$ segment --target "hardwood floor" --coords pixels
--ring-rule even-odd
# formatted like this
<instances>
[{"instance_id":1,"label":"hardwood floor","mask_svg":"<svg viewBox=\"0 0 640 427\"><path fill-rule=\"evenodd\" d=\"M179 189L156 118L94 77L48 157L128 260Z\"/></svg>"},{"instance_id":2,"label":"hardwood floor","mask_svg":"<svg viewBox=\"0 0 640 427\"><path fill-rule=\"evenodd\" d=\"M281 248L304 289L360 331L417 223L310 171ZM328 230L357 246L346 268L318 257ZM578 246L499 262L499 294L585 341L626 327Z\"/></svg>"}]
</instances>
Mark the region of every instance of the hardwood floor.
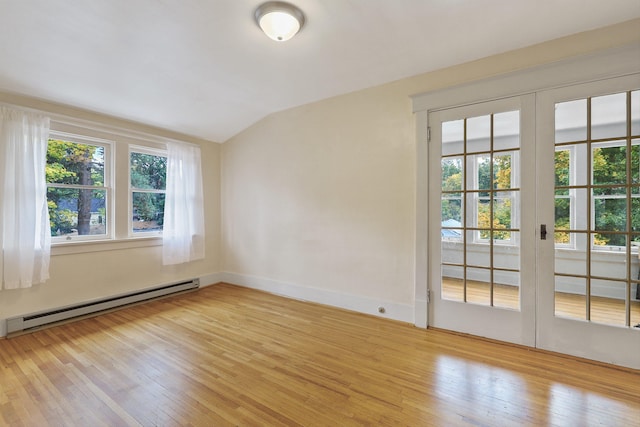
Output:
<instances>
[{"instance_id":1,"label":"hardwood floor","mask_svg":"<svg viewBox=\"0 0 640 427\"><path fill-rule=\"evenodd\" d=\"M624 300L594 296L591 299L590 321L599 323L620 326L626 326L626 308ZM555 292L555 312L557 316L586 320L586 296L559 292ZM494 306L503 308L518 309L520 304L519 299L519 287L494 284ZM467 301L476 304L489 305L490 298L489 293L489 287L486 282L468 281L467 286ZM443 278L443 298L459 301L463 301L463 280L451 278ZM630 326L640 324L640 301L631 300L630 305Z\"/></svg>"},{"instance_id":2,"label":"hardwood floor","mask_svg":"<svg viewBox=\"0 0 640 427\"><path fill-rule=\"evenodd\" d=\"M573 358L432 330L421 330L410 325L323 306L291 300L222 283L193 292L0 341L0 425L15 426L353 426L589 426L640 426L640 372L614 368Z\"/></svg>"}]
</instances>

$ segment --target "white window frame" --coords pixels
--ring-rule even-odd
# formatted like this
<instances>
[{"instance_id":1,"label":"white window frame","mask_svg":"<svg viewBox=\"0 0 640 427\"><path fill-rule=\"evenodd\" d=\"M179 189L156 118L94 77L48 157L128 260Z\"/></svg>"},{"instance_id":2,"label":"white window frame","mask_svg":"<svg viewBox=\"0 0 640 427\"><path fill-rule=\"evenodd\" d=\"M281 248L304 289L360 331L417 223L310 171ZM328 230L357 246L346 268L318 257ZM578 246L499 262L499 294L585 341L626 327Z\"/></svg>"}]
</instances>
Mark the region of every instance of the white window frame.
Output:
<instances>
[{"instance_id":1,"label":"white window frame","mask_svg":"<svg viewBox=\"0 0 640 427\"><path fill-rule=\"evenodd\" d=\"M595 231L596 211L596 200L605 200L626 199L626 193L621 195L600 196L592 195L591 199L591 203L589 208L591 212L591 229ZM598 148L606 148L627 147L626 139L624 140L605 142L593 142L591 146L591 159L593 159L593 151ZM592 238L589 244L591 251L606 252L619 252L627 250L625 246L603 245L595 245ZM594 182L593 171L593 165L590 165L590 182ZM636 142L637 140L632 140L632 146L640 146L640 142ZM627 212L627 215L631 215L633 212Z\"/></svg>"},{"instance_id":2,"label":"white window frame","mask_svg":"<svg viewBox=\"0 0 640 427\"><path fill-rule=\"evenodd\" d=\"M440 266L432 260L439 260L435 234L428 231L435 229L433 218L435 200L429 198L429 189L432 184L429 180L430 173L435 166L429 156L429 113L456 107L521 95L546 99L548 89L568 87L576 84L605 79L636 75L638 71L637 60L640 49L637 44L621 47L538 66L450 87L443 88L412 96L413 110L416 115L417 160L416 175L416 224L414 295L415 301L414 322L416 326L424 328L433 323L433 311L429 309L430 283L440 275ZM537 272L534 263L526 262L522 266L522 278L534 278L535 286L521 286L522 300L528 316L540 319L537 331L553 330L558 324L545 321L554 317L538 309L539 306L553 306L553 301L549 302L549 296L535 291L544 283L553 283L544 275L550 272ZM534 215L529 209L521 211L524 228L521 237L536 235L540 232L539 226L531 227L531 223L540 224L553 224L553 214L547 211L540 215ZM550 258L552 252L536 251L532 244L522 245L524 259L542 256ZM582 334L562 334L563 340L553 339L555 343L566 341L580 349L579 344L585 341ZM539 336L540 348L567 352L565 348L550 342L547 336ZM521 144L523 148L537 142L529 137L530 132L522 132L528 139ZM637 353L622 356L625 360L636 365ZM547 129L543 132L537 132L539 137L553 138L553 133ZM532 170L528 160L520 165L523 170ZM532 187L531 182L522 182L521 187L523 191ZM545 111L541 108L537 108L533 107L533 114ZM530 117L531 111L527 110L525 117ZM542 301L532 307L532 301ZM526 207L532 202L528 197ZM538 275L545 276L543 280L538 279Z\"/></svg>"},{"instance_id":3,"label":"white window frame","mask_svg":"<svg viewBox=\"0 0 640 427\"><path fill-rule=\"evenodd\" d=\"M461 180L461 187L457 193L459 193L459 196L454 196L449 193L443 193L440 200L448 200L459 201L460 205L460 225L459 229L461 233L460 237L447 237L445 241L454 242L463 242L463 225L465 217L465 209L464 198L463 183L466 178L466 172L464 169L464 155L456 155L454 156L447 156L446 159L454 159L459 160L461 164L460 171L462 175Z\"/></svg>"},{"instance_id":4,"label":"white window frame","mask_svg":"<svg viewBox=\"0 0 640 427\"><path fill-rule=\"evenodd\" d=\"M520 160L519 149L511 149L513 150L497 151L492 154L497 155L511 155L511 178L510 189L519 188ZM496 199L511 200L511 219L510 217L511 228L519 228L519 225L514 226L515 219L518 216L515 210L519 208L519 199L518 197L519 191L509 190L505 189L504 193L509 192L510 196L500 198L496 196ZM478 227L479 208L481 199L490 199L490 197L480 197L480 192L472 192L473 218L472 223L474 227ZM472 165L473 181L474 189L479 189L479 184L478 165L477 158L484 153L474 154L467 156L475 158ZM509 246L515 246L519 244L518 234L511 233L511 237L507 239L492 240L494 245ZM485 245L490 243L490 239L481 238L481 230L475 230L472 243L476 244ZM494 194L498 194L503 193L503 191Z\"/></svg>"},{"instance_id":5,"label":"white window frame","mask_svg":"<svg viewBox=\"0 0 640 427\"><path fill-rule=\"evenodd\" d=\"M576 156L576 147L573 145L569 145L565 146L556 146L555 151L569 151L569 186L576 186L576 173L577 175L576 167L577 163ZM568 196L554 196L555 199L562 198L569 198L569 204L570 215L569 223L569 229L576 229L577 216L576 212L577 194L575 188L570 188ZM569 243L555 243L556 248L566 250L577 250L577 244L574 233L569 232Z\"/></svg>"},{"instance_id":6,"label":"white window frame","mask_svg":"<svg viewBox=\"0 0 640 427\"><path fill-rule=\"evenodd\" d=\"M127 232L128 237L134 239L154 237L160 237L164 234L162 230L133 232L133 193L166 194L166 190L144 189L137 189L132 187L131 180L131 157L132 153L137 153L168 158L168 153L166 149L160 149L142 145L128 144L127 167L127 185L128 189Z\"/></svg>"},{"instance_id":7,"label":"white window frame","mask_svg":"<svg viewBox=\"0 0 640 427\"><path fill-rule=\"evenodd\" d=\"M586 164L584 161L587 157L586 147L579 147L582 149L577 150L575 145L571 144L565 145L561 145L556 146L556 151L569 150L570 154L570 186L585 185L593 181L593 167L589 165L589 172L582 168L578 171L578 165ZM564 250L577 250L584 251L588 249L593 252L612 253L624 251L626 248L621 246L597 245L585 238L576 239L575 233L570 233L570 242L567 244L556 244L557 249ZM578 210L576 206L585 201L582 197L578 197L578 190L574 189L570 189L569 193L571 217L570 218L570 229L576 229L586 227L586 214L578 221ZM593 159L593 149L626 146L626 136L621 136L620 139L604 142L592 141L591 148L590 158ZM598 196L592 195L591 199L591 203L589 207L590 212L591 224L588 224L589 228L595 230L595 201L599 199L607 199L626 198L626 195L614 196ZM596 96L603 96L615 94L620 92L597 94ZM581 100L585 98L580 98L576 99L570 99L560 102L568 102ZM640 145L637 139L632 140L632 146ZM586 190L583 189L584 197L586 197ZM583 227L578 224L578 222L583 223ZM582 177L578 183L578 176ZM632 90L634 93L638 90Z\"/></svg>"},{"instance_id":8,"label":"white window frame","mask_svg":"<svg viewBox=\"0 0 640 427\"><path fill-rule=\"evenodd\" d=\"M49 139L55 139L77 144L82 144L98 146L102 147L104 151L104 179L103 186L89 186L49 183L47 181L47 189L52 188L83 189L101 190L105 191L105 208L106 212L105 227L105 234L92 235L56 236L52 236L51 244L79 242L104 241L113 239L114 232L115 216L114 204L113 165L114 141L109 140L76 133L71 133L55 130L51 130L49 134Z\"/></svg>"}]
</instances>

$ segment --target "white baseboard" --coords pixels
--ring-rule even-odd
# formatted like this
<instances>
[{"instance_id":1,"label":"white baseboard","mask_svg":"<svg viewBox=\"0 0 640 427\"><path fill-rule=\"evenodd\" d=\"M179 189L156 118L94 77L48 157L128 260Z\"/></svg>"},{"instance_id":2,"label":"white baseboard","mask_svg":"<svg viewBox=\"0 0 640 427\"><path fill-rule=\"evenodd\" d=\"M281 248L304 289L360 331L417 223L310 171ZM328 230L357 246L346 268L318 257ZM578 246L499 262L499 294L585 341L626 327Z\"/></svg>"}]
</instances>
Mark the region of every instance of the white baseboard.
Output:
<instances>
[{"instance_id":1,"label":"white baseboard","mask_svg":"<svg viewBox=\"0 0 640 427\"><path fill-rule=\"evenodd\" d=\"M200 276L199 278L200 282L200 286L201 288L217 284L224 281L223 278L223 273L213 273L208 275Z\"/></svg>"},{"instance_id":2,"label":"white baseboard","mask_svg":"<svg viewBox=\"0 0 640 427\"><path fill-rule=\"evenodd\" d=\"M415 301L414 316L414 324L416 327L426 329L428 326L428 303L426 299L418 299Z\"/></svg>"},{"instance_id":3,"label":"white baseboard","mask_svg":"<svg viewBox=\"0 0 640 427\"><path fill-rule=\"evenodd\" d=\"M229 272L222 273L223 282L236 285L259 290L294 299L322 304L362 313L409 323L414 323L414 306L407 304L401 304L384 300L360 296L322 289L312 288L265 278ZM384 313L379 313L379 307L384 307Z\"/></svg>"},{"instance_id":4,"label":"white baseboard","mask_svg":"<svg viewBox=\"0 0 640 427\"><path fill-rule=\"evenodd\" d=\"M409 323L414 323L414 309L412 305L396 303L378 299L347 294L339 292L307 287L264 278L233 273L223 272L200 276L200 287L206 287L223 282L260 290L290 298L318 303L362 313ZM0 319L0 337L6 337L6 319ZM378 313L378 307L384 307L385 313Z\"/></svg>"}]
</instances>

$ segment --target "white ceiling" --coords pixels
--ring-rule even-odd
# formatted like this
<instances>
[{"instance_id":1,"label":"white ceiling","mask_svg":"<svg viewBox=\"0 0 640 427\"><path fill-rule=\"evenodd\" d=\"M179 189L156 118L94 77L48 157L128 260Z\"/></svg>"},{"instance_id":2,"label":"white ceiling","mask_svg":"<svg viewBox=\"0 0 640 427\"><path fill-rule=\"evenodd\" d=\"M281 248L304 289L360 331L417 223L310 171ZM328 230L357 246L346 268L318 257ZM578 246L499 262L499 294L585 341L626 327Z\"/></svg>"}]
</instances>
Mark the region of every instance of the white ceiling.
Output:
<instances>
[{"instance_id":1,"label":"white ceiling","mask_svg":"<svg viewBox=\"0 0 640 427\"><path fill-rule=\"evenodd\" d=\"M290 41L281 44L268 39L253 22L253 12L262 0L0 0L0 90L78 107L222 143L269 113L563 36L640 17L640 0L291 0L303 10L308 20L302 31Z\"/></svg>"}]
</instances>

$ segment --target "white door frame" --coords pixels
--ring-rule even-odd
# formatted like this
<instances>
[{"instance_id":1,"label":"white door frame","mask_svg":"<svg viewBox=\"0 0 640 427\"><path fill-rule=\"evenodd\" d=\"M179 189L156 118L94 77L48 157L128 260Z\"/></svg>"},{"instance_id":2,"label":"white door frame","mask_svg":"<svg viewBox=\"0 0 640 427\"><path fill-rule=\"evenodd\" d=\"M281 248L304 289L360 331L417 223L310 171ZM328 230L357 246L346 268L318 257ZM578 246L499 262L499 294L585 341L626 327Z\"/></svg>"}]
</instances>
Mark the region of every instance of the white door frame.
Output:
<instances>
[{"instance_id":1,"label":"white door frame","mask_svg":"<svg viewBox=\"0 0 640 427\"><path fill-rule=\"evenodd\" d=\"M478 336L530 346L535 346L535 264L521 262L535 257L535 212L520 207L535 205L535 120L535 95L529 94L447 109L430 113L430 119L435 118L431 127L431 141L429 147L432 167L430 176L429 201L440 200L441 191L440 187L441 129L440 122L517 110L520 112L519 141L517 151L519 160L514 162L518 185L518 204L511 206L518 218L516 228L520 230L517 245L518 271L520 295L520 308L516 310L448 300L441 298L441 273L440 269L441 249L441 240L439 236L441 225L440 208L439 204L433 205L429 215L429 234L434 237L429 241L430 280L433 302L429 316L429 323L436 327L453 330ZM489 252L499 250L499 246L464 241L464 250L474 247ZM466 226L474 226L468 222L471 218L469 210L464 214ZM467 169L464 173L466 182L470 180Z\"/></svg>"},{"instance_id":2,"label":"white door frame","mask_svg":"<svg viewBox=\"0 0 640 427\"><path fill-rule=\"evenodd\" d=\"M554 238L539 242L538 261L540 265L552 267L540 269L538 305L537 306L537 320L538 330L536 338L537 347L544 349L602 361L608 363L640 369L640 331L625 327L618 327L554 316L554 296L555 290L554 265L555 261ZM553 156L555 148L555 129L554 125L555 103L640 88L640 73L594 82L569 86L540 92L538 98L536 117L538 118L537 133L539 140L537 147L537 158L539 163ZM552 229L554 222L554 170L550 168L537 176L539 222L546 224ZM591 250L589 241L585 250Z\"/></svg>"},{"instance_id":3,"label":"white door frame","mask_svg":"<svg viewBox=\"0 0 640 427\"><path fill-rule=\"evenodd\" d=\"M429 173L428 140L429 112L507 97L523 95L561 87L633 74L640 70L640 45L634 44L573 58L466 84L429 92L412 96L413 111L416 115L416 136L417 140L416 153L416 232L415 255L415 293L414 322L416 326L426 328L428 324L429 266L429 244L428 223L430 208L428 199Z\"/></svg>"}]
</instances>

